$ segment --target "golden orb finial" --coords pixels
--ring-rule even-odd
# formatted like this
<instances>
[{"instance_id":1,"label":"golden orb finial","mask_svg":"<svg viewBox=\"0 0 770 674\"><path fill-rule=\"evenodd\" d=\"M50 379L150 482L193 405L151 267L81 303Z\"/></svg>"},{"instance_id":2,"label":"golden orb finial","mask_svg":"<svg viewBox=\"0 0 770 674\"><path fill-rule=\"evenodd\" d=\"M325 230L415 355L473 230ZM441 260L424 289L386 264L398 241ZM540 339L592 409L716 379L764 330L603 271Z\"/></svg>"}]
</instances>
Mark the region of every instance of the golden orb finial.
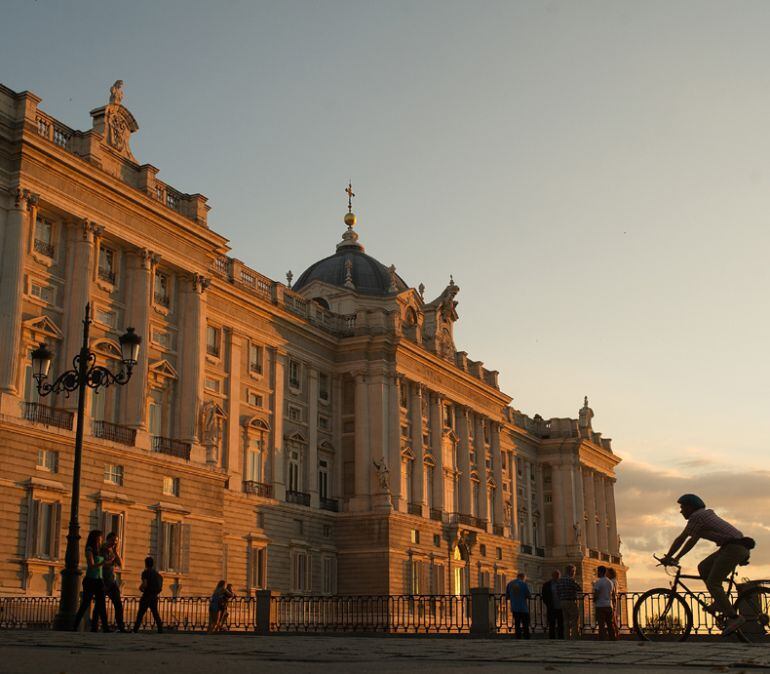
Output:
<instances>
[{"instance_id":1,"label":"golden orb finial","mask_svg":"<svg viewBox=\"0 0 770 674\"><path fill-rule=\"evenodd\" d=\"M354 227L356 223L356 217L354 213L350 212L349 211L346 215L345 213L344 220L345 224L349 227Z\"/></svg>"}]
</instances>

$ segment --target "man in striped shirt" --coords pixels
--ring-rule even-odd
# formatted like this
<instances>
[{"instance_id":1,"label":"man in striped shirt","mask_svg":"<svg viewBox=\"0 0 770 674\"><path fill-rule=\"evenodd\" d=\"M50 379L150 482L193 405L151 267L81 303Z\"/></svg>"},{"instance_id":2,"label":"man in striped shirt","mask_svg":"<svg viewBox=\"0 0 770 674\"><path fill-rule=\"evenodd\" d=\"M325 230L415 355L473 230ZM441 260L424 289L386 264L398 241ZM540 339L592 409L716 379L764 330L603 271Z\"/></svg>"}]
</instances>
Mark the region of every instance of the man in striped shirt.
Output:
<instances>
[{"instance_id":1,"label":"man in striped shirt","mask_svg":"<svg viewBox=\"0 0 770 674\"><path fill-rule=\"evenodd\" d=\"M745 622L732 605L724 589L724 582L737 566L747 562L754 543L752 539L744 537L741 531L715 514L713 510L707 509L702 499L694 494L686 494L678 499L680 510L687 523L685 529L673 542L668 552L661 561L665 564L678 564L680 559L689 552L701 538L718 544L719 549L704 559L698 566L698 570L714 600L713 608L723 614L727 620L723 630L723 636L732 633Z\"/></svg>"}]
</instances>

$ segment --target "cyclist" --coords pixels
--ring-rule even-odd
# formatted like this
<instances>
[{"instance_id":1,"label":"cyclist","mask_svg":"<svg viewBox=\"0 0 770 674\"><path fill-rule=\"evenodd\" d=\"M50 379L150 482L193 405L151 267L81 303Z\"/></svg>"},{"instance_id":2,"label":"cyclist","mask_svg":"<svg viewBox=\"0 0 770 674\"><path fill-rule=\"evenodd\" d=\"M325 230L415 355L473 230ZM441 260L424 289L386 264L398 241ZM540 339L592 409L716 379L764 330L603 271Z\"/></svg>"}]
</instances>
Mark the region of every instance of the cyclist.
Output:
<instances>
[{"instance_id":1,"label":"cyclist","mask_svg":"<svg viewBox=\"0 0 770 674\"><path fill-rule=\"evenodd\" d=\"M745 537L738 529L715 514L713 510L707 509L703 500L695 494L685 494L678 499L681 514L688 521L685 529L673 542L668 552L660 561L665 565L677 565L680 559L689 552L700 539L712 541L720 548L699 563L698 571L714 600L709 612L721 611L726 619L722 634L729 635L745 623L745 618L739 615L731 603L724 589L723 584L736 567L747 563L754 544L753 539Z\"/></svg>"}]
</instances>

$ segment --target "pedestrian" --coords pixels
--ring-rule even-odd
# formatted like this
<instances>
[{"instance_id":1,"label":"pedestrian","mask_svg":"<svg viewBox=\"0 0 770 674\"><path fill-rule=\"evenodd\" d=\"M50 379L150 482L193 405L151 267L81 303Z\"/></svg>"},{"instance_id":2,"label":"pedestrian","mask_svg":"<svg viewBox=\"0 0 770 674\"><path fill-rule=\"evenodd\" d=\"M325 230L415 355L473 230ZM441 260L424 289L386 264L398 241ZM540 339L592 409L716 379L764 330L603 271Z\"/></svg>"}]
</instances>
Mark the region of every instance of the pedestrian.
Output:
<instances>
[{"instance_id":1,"label":"pedestrian","mask_svg":"<svg viewBox=\"0 0 770 674\"><path fill-rule=\"evenodd\" d=\"M551 579L544 583L541 590L541 599L546 608L549 633L549 639L564 639L564 618L558 591L558 583L562 573L556 568L552 573Z\"/></svg>"},{"instance_id":2,"label":"pedestrian","mask_svg":"<svg viewBox=\"0 0 770 674\"><path fill-rule=\"evenodd\" d=\"M566 639L571 640L580 638L579 617L579 599L582 589L575 579L576 569L575 565L567 565L565 568L565 574L557 582L558 593L564 622Z\"/></svg>"},{"instance_id":3,"label":"pedestrian","mask_svg":"<svg viewBox=\"0 0 770 674\"><path fill-rule=\"evenodd\" d=\"M616 633L618 635L621 626L620 613L620 598L618 590L617 571L613 568L608 566L606 576L613 584L612 604L613 610L613 616Z\"/></svg>"},{"instance_id":4,"label":"pedestrian","mask_svg":"<svg viewBox=\"0 0 770 674\"><path fill-rule=\"evenodd\" d=\"M526 582L526 574L522 572L517 574L517 578L508 583L506 590L506 594L510 602L511 612L513 614L515 627L515 634L517 639L530 639L530 620L528 600L531 595L529 588Z\"/></svg>"},{"instance_id":5,"label":"pedestrian","mask_svg":"<svg viewBox=\"0 0 770 674\"><path fill-rule=\"evenodd\" d=\"M593 592L595 604L596 618L599 630L599 640L609 640L614 641L617 637L614 623L612 598L614 586L611 580L606 575L607 569L604 565L597 566L597 579L593 585Z\"/></svg>"},{"instance_id":6,"label":"pedestrian","mask_svg":"<svg viewBox=\"0 0 770 674\"><path fill-rule=\"evenodd\" d=\"M236 596L232 584L228 583L220 599L220 605L218 625L218 631L223 631L227 625L227 620L229 615L228 608L230 600Z\"/></svg>"},{"instance_id":7,"label":"pedestrian","mask_svg":"<svg viewBox=\"0 0 770 674\"><path fill-rule=\"evenodd\" d=\"M76 615L73 630L77 630L81 620L88 611L93 600L94 604L94 613L95 617L92 621L91 628L92 633L98 631L98 624L101 620L103 632L110 632L106 614L105 593L102 575L102 570L104 559L100 552L102 541L102 530L91 530L87 538L85 548L85 555L87 567L83 582L83 592L80 605Z\"/></svg>"},{"instance_id":8,"label":"pedestrian","mask_svg":"<svg viewBox=\"0 0 770 674\"><path fill-rule=\"evenodd\" d=\"M150 610L155 621L158 633L162 633L162 621L158 609L158 597L162 591L163 581L161 574L154 569L154 562L153 558L148 556L145 560L145 568L141 575L141 584L139 589L142 593L139 604L138 612L134 626L133 631L138 632L140 626L143 618L147 610Z\"/></svg>"},{"instance_id":9,"label":"pedestrian","mask_svg":"<svg viewBox=\"0 0 770 674\"><path fill-rule=\"evenodd\" d=\"M120 632L127 632L124 622L123 607L119 584L115 575L115 568L121 569L122 565L122 559L119 552L119 538L113 531L106 535L105 541L101 548L101 555L104 559L102 570L102 575L106 597L109 598L114 607L115 622ZM95 607L92 622L96 622L97 612Z\"/></svg>"},{"instance_id":10,"label":"pedestrian","mask_svg":"<svg viewBox=\"0 0 770 674\"><path fill-rule=\"evenodd\" d=\"M207 633L216 632L218 628L220 619L221 603L222 598L225 591L226 581L223 579L218 582L210 598L209 611L209 624L207 629Z\"/></svg>"}]
</instances>

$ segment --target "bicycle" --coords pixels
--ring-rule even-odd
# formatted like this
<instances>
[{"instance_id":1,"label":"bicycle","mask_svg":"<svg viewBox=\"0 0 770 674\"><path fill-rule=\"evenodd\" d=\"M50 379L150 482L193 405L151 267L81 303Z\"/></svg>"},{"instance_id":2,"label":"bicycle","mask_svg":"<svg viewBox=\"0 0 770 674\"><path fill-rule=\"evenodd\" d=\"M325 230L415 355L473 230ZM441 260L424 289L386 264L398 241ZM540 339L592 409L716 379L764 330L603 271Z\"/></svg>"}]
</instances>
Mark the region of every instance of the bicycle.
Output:
<instances>
[{"instance_id":1,"label":"bicycle","mask_svg":"<svg viewBox=\"0 0 770 674\"><path fill-rule=\"evenodd\" d=\"M685 641L693 630L693 610L683 596L690 598L694 607L701 612L698 617L701 623L702 614L712 615L718 627L724 622L722 616L716 614L712 606L685 585L683 579L701 580L700 575L684 575L680 564L663 564L663 558L652 555L669 573L669 569L676 568L670 588L654 588L642 594L633 605L633 625L638 636L645 641ZM734 606L747 621L733 633L739 640L749 643L770 643L770 587L764 586L770 584L770 580L750 581L739 584L734 580L738 569L734 569L728 580L727 596L732 596L734 590L738 591ZM684 592L676 591L680 585Z\"/></svg>"}]
</instances>

